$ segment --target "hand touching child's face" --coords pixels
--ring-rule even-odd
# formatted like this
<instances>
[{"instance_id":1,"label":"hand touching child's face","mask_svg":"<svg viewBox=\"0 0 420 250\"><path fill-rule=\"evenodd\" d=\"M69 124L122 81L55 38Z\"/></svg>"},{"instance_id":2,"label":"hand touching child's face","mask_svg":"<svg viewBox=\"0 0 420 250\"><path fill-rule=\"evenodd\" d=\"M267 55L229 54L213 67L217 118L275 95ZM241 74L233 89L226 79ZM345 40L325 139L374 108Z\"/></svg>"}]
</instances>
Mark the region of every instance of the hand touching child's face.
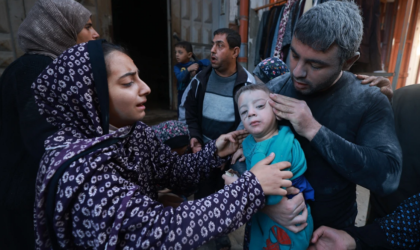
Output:
<instances>
[{"instance_id":1,"label":"hand touching child's face","mask_svg":"<svg viewBox=\"0 0 420 250\"><path fill-rule=\"evenodd\" d=\"M240 94L238 101L239 113L241 117L242 122L245 128L249 133L253 135L256 141L261 141L270 138L277 129L277 124L276 119L271 106L268 103L269 98L269 94L264 91L260 90L255 90L251 91L246 91Z\"/></svg>"}]
</instances>

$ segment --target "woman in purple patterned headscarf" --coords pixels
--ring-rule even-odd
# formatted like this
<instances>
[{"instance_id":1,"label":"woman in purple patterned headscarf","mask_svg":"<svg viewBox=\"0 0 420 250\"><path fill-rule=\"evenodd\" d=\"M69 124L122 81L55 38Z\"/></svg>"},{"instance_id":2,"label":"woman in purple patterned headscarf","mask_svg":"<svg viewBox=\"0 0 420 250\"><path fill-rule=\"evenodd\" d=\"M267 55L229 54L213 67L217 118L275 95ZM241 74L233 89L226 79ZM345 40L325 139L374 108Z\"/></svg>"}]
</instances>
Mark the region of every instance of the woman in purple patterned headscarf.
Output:
<instances>
[{"instance_id":1,"label":"woman in purple patterned headscarf","mask_svg":"<svg viewBox=\"0 0 420 250\"><path fill-rule=\"evenodd\" d=\"M170 152L170 148L160 143L151 128L139 121L144 115L144 104L151 89L139 78L137 68L129 57L113 45L98 40L72 47L56 59L42 72L32 86L40 113L52 124L59 127L59 131L48 138L45 142L46 151L41 161L36 184L35 223L37 249L50 249L51 244L56 249L79 249L83 248L102 249L191 249L199 246L210 239L232 231L244 224L265 204L264 199L265 194L286 194L280 186L290 186L290 181L282 180L291 176L279 171L280 165L267 166L268 161L256 165L251 172L247 172L237 181L215 194L200 200L183 202L178 208L164 207L156 201L157 196L156 183L169 187L186 188L198 183L201 177L207 175L212 167L220 166L224 161L223 157L235 151L245 134L237 131L222 136L217 140L207 144L199 153L180 156ZM97 148L112 138L119 138L118 142ZM58 175L57 185L52 184ZM63 172L61 167L68 165ZM47 195L53 189L52 196ZM82 155L78 160L73 158Z\"/></svg>"}]
</instances>

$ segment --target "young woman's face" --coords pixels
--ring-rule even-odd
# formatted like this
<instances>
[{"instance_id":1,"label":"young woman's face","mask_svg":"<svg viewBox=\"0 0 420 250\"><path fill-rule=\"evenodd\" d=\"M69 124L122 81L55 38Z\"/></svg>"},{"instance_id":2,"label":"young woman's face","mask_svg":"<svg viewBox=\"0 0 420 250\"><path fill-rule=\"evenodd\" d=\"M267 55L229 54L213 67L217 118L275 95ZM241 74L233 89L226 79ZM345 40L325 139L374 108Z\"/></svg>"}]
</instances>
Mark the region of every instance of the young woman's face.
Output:
<instances>
[{"instance_id":1,"label":"young woman's face","mask_svg":"<svg viewBox=\"0 0 420 250\"><path fill-rule=\"evenodd\" d=\"M77 34L77 44L78 44L90 41L91 40L95 40L99 38L99 35L94 28L93 28L91 19L89 19L89 20L85 25L83 29Z\"/></svg>"},{"instance_id":2,"label":"young woman's face","mask_svg":"<svg viewBox=\"0 0 420 250\"><path fill-rule=\"evenodd\" d=\"M277 124L275 116L271 106L268 104L269 96L265 91L259 90L253 91L245 91L239 96L238 101L239 113L243 124L245 128L249 133L253 135L256 141L261 141L270 138L277 129Z\"/></svg>"},{"instance_id":3,"label":"young woman's face","mask_svg":"<svg viewBox=\"0 0 420 250\"><path fill-rule=\"evenodd\" d=\"M107 56L106 60L108 75L108 80L109 96L110 100L109 104L110 116L110 124L116 127L121 127L131 125L140 120L145 116L145 104L147 100L146 96L150 94L151 91L147 84L140 79L138 74L138 70L131 58L125 54L117 51L114 51Z\"/></svg>"}]
</instances>

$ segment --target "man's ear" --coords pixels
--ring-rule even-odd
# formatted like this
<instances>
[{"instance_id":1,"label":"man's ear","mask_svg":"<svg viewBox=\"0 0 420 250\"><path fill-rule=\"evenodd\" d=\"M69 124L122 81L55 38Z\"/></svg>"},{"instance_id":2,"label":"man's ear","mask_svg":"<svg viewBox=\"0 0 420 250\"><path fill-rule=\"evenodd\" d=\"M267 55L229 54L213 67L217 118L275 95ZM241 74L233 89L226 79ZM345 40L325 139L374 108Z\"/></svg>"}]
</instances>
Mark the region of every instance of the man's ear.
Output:
<instances>
[{"instance_id":1,"label":"man's ear","mask_svg":"<svg viewBox=\"0 0 420 250\"><path fill-rule=\"evenodd\" d=\"M232 57L235 58L239 57L240 49L239 47L235 47L233 50L233 52Z\"/></svg>"},{"instance_id":2,"label":"man's ear","mask_svg":"<svg viewBox=\"0 0 420 250\"><path fill-rule=\"evenodd\" d=\"M190 58L191 58L193 54L192 52L188 52L187 54L189 59Z\"/></svg>"},{"instance_id":3,"label":"man's ear","mask_svg":"<svg viewBox=\"0 0 420 250\"><path fill-rule=\"evenodd\" d=\"M343 65L342 70L347 71L351 68L354 63L360 58L360 53L358 52L356 52L351 58L345 61Z\"/></svg>"}]
</instances>

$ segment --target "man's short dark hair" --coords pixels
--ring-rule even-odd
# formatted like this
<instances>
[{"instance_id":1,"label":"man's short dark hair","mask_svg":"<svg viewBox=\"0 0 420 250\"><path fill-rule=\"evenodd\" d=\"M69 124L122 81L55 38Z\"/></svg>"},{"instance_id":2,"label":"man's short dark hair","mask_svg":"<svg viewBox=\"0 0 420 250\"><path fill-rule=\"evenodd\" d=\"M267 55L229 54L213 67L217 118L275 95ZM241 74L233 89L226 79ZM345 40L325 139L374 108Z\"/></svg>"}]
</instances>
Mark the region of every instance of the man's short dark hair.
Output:
<instances>
[{"instance_id":1,"label":"man's short dark hair","mask_svg":"<svg viewBox=\"0 0 420 250\"><path fill-rule=\"evenodd\" d=\"M237 31L227 28L222 28L220 29L219 29L214 32L214 36L222 34L224 34L226 35L226 39L229 45L229 48L232 49L236 47L239 47L240 49L241 41L241 37Z\"/></svg>"},{"instance_id":2,"label":"man's short dark hair","mask_svg":"<svg viewBox=\"0 0 420 250\"><path fill-rule=\"evenodd\" d=\"M300 18L296 25L294 32L294 37L301 41L304 44L309 46L315 50L324 52L329 49L331 45L335 44L338 45L339 51L339 58L341 64L352 57L357 52L361 42L363 34L363 25L359 7L353 1L329 1L315 6L309 10Z\"/></svg>"},{"instance_id":3,"label":"man's short dark hair","mask_svg":"<svg viewBox=\"0 0 420 250\"><path fill-rule=\"evenodd\" d=\"M185 41L181 41L175 44L175 48L180 47L180 48L184 48L185 49L187 53L192 52L193 52L192 46L190 42Z\"/></svg>"},{"instance_id":4,"label":"man's short dark hair","mask_svg":"<svg viewBox=\"0 0 420 250\"><path fill-rule=\"evenodd\" d=\"M272 93L269 89L265 84L258 84L246 83L248 84L242 87L236 92L235 97L235 101L237 105L239 104L238 101L241 94L248 91L253 91L260 90L265 92L268 94Z\"/></svg>"}]
</instances>

